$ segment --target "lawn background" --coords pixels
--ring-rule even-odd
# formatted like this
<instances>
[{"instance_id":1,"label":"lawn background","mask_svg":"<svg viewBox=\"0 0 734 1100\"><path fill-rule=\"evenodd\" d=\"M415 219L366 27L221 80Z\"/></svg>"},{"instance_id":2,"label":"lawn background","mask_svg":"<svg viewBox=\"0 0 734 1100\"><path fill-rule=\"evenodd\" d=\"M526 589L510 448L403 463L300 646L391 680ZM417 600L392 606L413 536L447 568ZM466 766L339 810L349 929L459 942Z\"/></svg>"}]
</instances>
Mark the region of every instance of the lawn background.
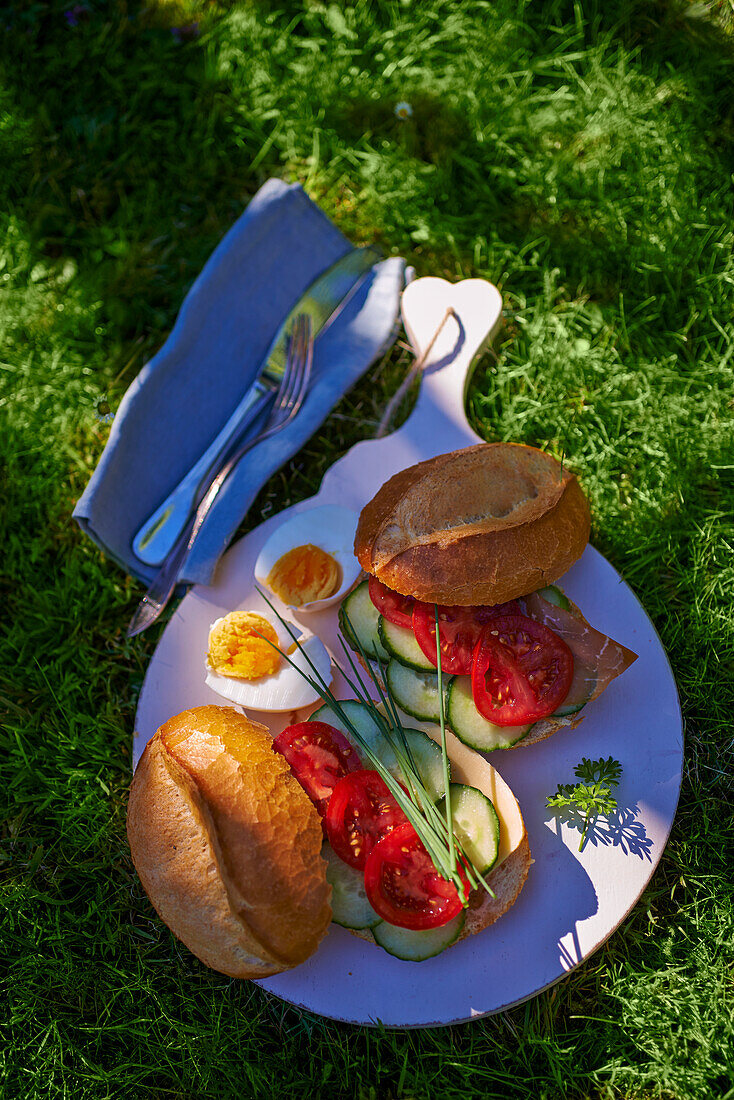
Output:
<instances>
[{"instance_id":1,"label":"lawn background","mask_svg":"<svg viewBox=\"0 0 734 1100\"><path fill-rule=\"evenodd\" d=\"M0 622L2 956L7 960L0 1060L1 1097L355 1097L722 1098L734 1096L732 725L734 702L734 482L733 297L734 45L731 3L389 0L167 4L62 2L5 3L0 14L0 447L3 615ZM156 920L132 869L123 832L136 697L160 628L130 642L124 630L142 590L83 538L69 517L110 431L105 415L169 332L182 298L207 256L262 182L272 175L299 182L355 243L376 241L426 274L491 278L505 297L505 326L495 351L478 365L469 400L472 423L487 440L512 439L547 448L580 471L594 510L592 541L624 575L650 612L674 666L686 721L686 763L680 806L668 848L644 896L622 928L577 972L547 993L504 1015L449 1029L403 1033L340 1026L291 1009L260 990L205 970ZM247 523L314 493L326 468L354 442L371 435L408 362L399 346L336 409L319 435L262 490ZM413 118L398 120L396 102L409 101Z\"/></svg>"}]
</instances>

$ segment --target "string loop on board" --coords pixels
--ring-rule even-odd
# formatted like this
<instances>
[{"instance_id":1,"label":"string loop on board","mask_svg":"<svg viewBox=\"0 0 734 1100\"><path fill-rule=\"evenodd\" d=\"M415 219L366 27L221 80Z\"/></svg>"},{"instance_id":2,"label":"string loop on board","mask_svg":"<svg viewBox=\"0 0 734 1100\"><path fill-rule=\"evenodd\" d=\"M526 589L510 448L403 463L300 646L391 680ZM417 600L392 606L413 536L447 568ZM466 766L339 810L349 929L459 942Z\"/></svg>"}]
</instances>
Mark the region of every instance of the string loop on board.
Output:
<instances>
[{"instance_id":1,"label":"string loop on board","mask_svg":"<svg viewBox=\"0 0 734 1100\"><path fill-rule=\"evenodd\" d=\"M423 354L416 358L399 387L388 403L379 424L375 435L377 439L384 437L388 432L391 421L400 404L408 391L415 377L421 372L438 337L449 319L453 317L458 321L458 317L453 307L448 307L444 316L436 330Z\"/></svg>"}]
</instances>

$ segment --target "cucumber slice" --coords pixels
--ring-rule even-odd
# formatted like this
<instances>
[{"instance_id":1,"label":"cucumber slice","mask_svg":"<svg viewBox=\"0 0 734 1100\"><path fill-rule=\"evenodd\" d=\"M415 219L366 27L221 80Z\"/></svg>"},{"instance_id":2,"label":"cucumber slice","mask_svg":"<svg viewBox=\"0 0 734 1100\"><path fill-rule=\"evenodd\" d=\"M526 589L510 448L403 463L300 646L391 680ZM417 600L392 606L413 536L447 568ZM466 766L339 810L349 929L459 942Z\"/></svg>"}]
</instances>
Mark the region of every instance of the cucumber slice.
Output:
<instances>
[{"instance_id":1,"label":"cucumber slice","mask_svg":"<svg viewBox=\"0 0 734 1100\"><path fill-rule=\"evenodd\" d=\"M321 852L327 862L326 879L332 886L331 908L333 921L343 927L355 929L371 928L382 920L371 906L366 896L363 872L351 867L337 856L329 844L325 843Z\"/></svg>"},{"instance_id":2,"label":"cucumber slice","mask_svg":"<svg viewBox=\"0 0 734 1100\"><path fill-rule=\"evenodd\" d=\"M454 943L462 931L465 921L464 910L446 924L438 928L422 930L412 930L401 928L383 921L372 928L372 933L376 942L390 954L400 959L417 962L436 956Z\"/></svg>"},{"instance_id":3,"label":"cucumber slice","mask_svg":"<svg viewBox=\"0 0 734 1100\"><path fill-rule=\"evenodd\" d=\"M434 801L444 797L446 790L444 778L442 753L439 745L423 731L409 728L404 731L409 748L418 773L428 793ZM402 782L404 778L394 753L386 744L387 754L379 757L391 773Z\"/></svg>"},{"instance_id":4,"label":"cucumber slice","mask_svg":"<svg viewBox=\"0 0 734 1100\"><path fill-rule=\"evenodd\" d=\"M565 704L558 708L550 717L567 717L577 713L582 710L588 700L583 702L574 704Z\"/></svg>"},{"instance_id":5,"label":"cucumber slice","mask_svg":"<svg viewBox=\"0 0 734 1100\"><path fill-rule=\"evenodd\" d=\"M356 699L339 702L346 716L370 748L387 769L402 782L403 776L394 751L367 707ZM404 731L420 776L429 794L435 801L445 795L441 748L422 730L408 728ZM373 765L347 723L326 704L310 715L308 720L325 722L340 730L347 738L361 756L363 766L369 770Z\"/></svg>"},{"instance_id":6,"label":"cucumber slice","mask_svg":"<svg viewBox=\"0 0 734 1100\"><path fill-rule=\"evenodd\" d=\"M367 658L385 662L389 660L389 654L385 651L378 634L378 625L379 613L369 597L369 582L365 581L360 584L342 601L338 615L340 629L346 642L358 653L361 647Z\"/></svg>"},{"instance_id":7,"label":"cucumber slice","mask_svg":"<svg viewBox=\"0 0 734 1100\"><path fill-rule=\"evenodd\" d=\"M388 686L396 702L405 713L421 720L440 723L440 705L437 674L435 670L428 672L421 672L406 666L392 658L387 666L386 677ZM443 679L444 687L444 712L446 712L446 703L449 685L452 677L446 675Z\"/></svg>"},{"instance_id":8,"label":"cucumber slice","mask_svg":"<svg viewBox=\"0 0 734 1100\"><path fill-rule=\"evenodd\" d=\"M596 679L590 677L594 675L589 672L589 677L582 679L576 686L572 683L571 688L563 703L554 713L553 717L565 717L579 712L589 701L596 687Z\"/></svg>"},{"instance_id":9,"label":"cucumber slice","mask_svg":"<svg viewBox=\"0 0 734 1100\"><path fill-rule=\"evenodd\" d=\"M583 688L583 697L575 698L573 691L569 693L561 706L559 706L551 717L566 717L577 713L583 709L590 699L595 687L595 682L589 683L588 681Z\"/></svg>"},{"instance_id":10,"label":"cucumber slice","mask_svg":"<svg viewBox=\"0 0 734 1100\"><path fill-rule=\"evenodd\" d=\"M378 631L380 640L384 648L391 657L410 668L418 670L435 670L435 666L430 662L421 649L411 628L399 626L388 621L382 616L378 617Z\"/></svg>"},{"instance_id":11,"label":"cucumber slice","mask_svg":"<svg viewBox=\"0 0 734 1100\"><path fill-rule=\"evenodd\" d=\"M390 745L385 738L378 724L367 706L357 700L346 700L339 703L345 714L358 733L383 764L391 770L398 767L396 758ZM308 721L321 721L333 726L341 731L360 755L363 767L369 769L374 766L364 751L361 743L354 735L348 724L326 703L310 715Z\"/></svg>"},{"instance_id":12,"label":"cucumber slice","mask_svg":"<svg viewBox=\"0 0 734 1100\"><path fill-rule=\"evenodd\" d=\"M523 738L530 729L530 725L500 727L490 722L480 714L475 705L472 697L470 677L456 676L451 682L448 698L447 721L457 738L470 747L483 752L488 752L498 748L508 748Z\"/></svg>"},{"instance_id":13,"label":"cucumber slice","mask_svg":"<svg viewBox=\"0 0 734 1100\"><path fill-rule=\"evenodd\" d=\"M550 585L537 591L538 595L549 603L559 607L564 610L569 611L571 610L570 602L560 588L555 585Z\"/></svg>"},{"instance_id":14,"label":"cucumber slice","mask_svg":"<svg viewBox=\"0 0 734 1100\"><path fill-rule=\"evenodd\" d=\"M453 831L472 863L481 874L485 874L496 862L499 850L500 830L499 819L493 804L480 790L461 784L451 784L449 790L453 822ZM437 808L445 815L445 798Z\"/></svg>"},{"instance_id":15,"label":"cucumber slice","mask_svg":"<svg viewBox=\"0 0 734 1100\"><path fill-rule=\"evenodd\" d=\"M382 751L390 748L384 742L382 731L366 706L357 700L340 701L340 707L357 731L377 755ZM324 705L311 714L308 720L325 722L341 731L359 753L361 748L360 744L354 736L350 728L340 715L334 712L328 704ZM363 760L364 767L370 767L369 760Z\"/></svg>"}]
</instances>

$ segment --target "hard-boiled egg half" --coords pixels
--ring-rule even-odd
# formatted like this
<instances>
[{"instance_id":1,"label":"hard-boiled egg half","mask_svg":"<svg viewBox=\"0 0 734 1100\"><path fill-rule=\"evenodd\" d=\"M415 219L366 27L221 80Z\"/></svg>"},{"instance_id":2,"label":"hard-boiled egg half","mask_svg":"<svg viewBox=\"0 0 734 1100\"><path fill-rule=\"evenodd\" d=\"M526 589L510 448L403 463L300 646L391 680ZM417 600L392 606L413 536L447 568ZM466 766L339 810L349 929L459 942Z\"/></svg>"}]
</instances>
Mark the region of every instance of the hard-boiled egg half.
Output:
<instances>
[{"instance_id":1,"label":"hard-boiled egg half","mask_svg":"<svg viewBox=\"0 0 734 1100\"><path fill-rule=\"evenodd\" d=\"M320 696L307 681L303 674L329 684L331 680L331 662L327 650L318 637L308 633L300 634L297 646L282 625L276 629L270 621L258 613L239 609L217 620L210 627L207 660L206 684L220 695L237 704L250 709L274 712L296 710L318 701ZM309 664L310 659L318 673L317 677Z\"/></svg>"},{"instance_id":2,"label":"hard-boiled egg half","mask_svg":"<svg viewBox=\"0 0 734 1100\"><path fill-rule=\"evenodd\" d=\"M361 571L353 550L358 514L352 510L338 506L323 505L300 512L277 528L264 545L255 564L255 576L258 582L269 589L287 606L304 611L320 610L341 600L355 583Z\"/></svg>"}]
</instances>

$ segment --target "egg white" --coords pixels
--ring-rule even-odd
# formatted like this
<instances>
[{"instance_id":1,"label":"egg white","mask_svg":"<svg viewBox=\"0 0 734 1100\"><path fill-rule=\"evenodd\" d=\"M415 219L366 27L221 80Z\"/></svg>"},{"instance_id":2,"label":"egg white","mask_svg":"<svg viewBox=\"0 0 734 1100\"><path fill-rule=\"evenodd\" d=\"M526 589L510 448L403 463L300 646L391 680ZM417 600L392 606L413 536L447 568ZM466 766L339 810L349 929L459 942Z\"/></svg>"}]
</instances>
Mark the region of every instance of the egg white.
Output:
<instances>
[{"instance_id":1,"label":"egg white","mask_svg":"<svg viewBox=\"0 0 734 1100\"><path fill-rule=\"evenodd\" d=\"M320 696L303 677L302 672L314 679L320 678L328 685L331 681L331 659L324 645L318 637L312 634L302 634L298 641L303 650L297 649L287 657L281 656L279 668L274 674L251 680L228 677L213 670L207 662L206 684L219 695L243 707L261 711L280 712L300 709L319 700ZM278 630L280 648L285 652L292 644L292 639ZM308 662L308 656L320 674L317 678Z\"/></svg>"},{"instance_id":2,"label":"egg white","mask_svg":"<svg viewBox=\"0 0 734 1100\"><path fill-rule=\"evenodd\" d=\"M331 555L337 562L339 569L339 586L331 596L300 605L297 609L301 611L317 611L339 602L353 586L362 570L354 555L353 548L358 516L353 510L333 505L315 507L299 513L276 529L264 545L255 564L254 571L257 582L267 588L267 578L277 561L291 549L308 544L318 547Z\"/></svg>"}]
</instances>

